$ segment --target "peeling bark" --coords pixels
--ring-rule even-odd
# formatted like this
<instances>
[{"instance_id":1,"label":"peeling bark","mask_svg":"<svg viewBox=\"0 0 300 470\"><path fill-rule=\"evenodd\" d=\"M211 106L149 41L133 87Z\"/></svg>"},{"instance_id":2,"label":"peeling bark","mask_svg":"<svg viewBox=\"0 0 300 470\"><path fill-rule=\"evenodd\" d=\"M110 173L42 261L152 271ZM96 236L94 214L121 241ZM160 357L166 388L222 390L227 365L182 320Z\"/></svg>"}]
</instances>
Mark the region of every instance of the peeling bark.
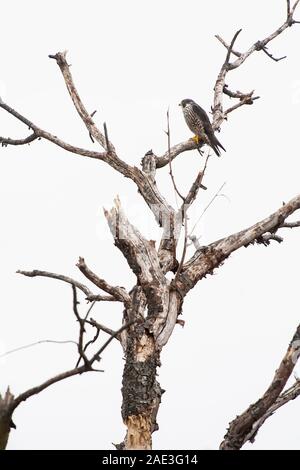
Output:
<instances>
[{"instance_id":1,"label":"peeling bark","mask_svg":"<svg viewBox=\"0 0 300 470\"><path fill-rule=\"evenodd\" d=\"M155 347L155 342L153 336L146 332L142 333L138 331L131 331L126 353L126 361L123 376L122 397L123 395L122 416L124 422L127 427L127 431L124 443L126 449L152 449L152 433L159 428L156 422L156 417L161 398L162 391L160 386L156 379L156 371L159 364L159 354Z\"/></svg>"}]
</instances>

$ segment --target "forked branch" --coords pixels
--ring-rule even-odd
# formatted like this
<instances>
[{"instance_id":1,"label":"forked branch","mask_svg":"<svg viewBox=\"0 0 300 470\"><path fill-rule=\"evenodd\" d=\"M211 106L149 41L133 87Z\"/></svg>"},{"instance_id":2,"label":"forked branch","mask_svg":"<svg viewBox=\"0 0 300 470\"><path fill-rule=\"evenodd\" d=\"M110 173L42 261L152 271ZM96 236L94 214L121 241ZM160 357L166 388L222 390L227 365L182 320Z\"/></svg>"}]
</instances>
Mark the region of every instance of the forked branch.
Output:
<instances>
[{"instance_id":1,"label":"forked branch","mask_svg":"<svg viewBox=\"0 0 300 470\"><path fill-rule=\"evenodd\" d=\"M300 346L300 325L299 325L279 366L270 385L262 397L248 408L246 411L232 421L220 447L223 450L238 450L249 440L253 441L256 434L266 419L278 408L298 395L299 384L290 389L284 394L280 395L292 373L299 356Z\"/></svg>"}]
</instances>

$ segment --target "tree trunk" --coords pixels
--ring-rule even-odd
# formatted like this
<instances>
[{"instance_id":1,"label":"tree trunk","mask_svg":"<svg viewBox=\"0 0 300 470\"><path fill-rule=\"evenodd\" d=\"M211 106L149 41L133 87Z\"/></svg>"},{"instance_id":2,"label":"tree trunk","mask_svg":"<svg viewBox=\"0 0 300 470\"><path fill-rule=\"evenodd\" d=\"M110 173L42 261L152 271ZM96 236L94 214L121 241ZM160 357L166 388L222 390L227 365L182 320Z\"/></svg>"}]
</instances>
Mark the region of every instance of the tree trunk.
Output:
<instances>
[{"instance_id":1,"label":"tree trunk","mask_svg":"<svg viewBox=\"0 0 300 470\"><path fill-rule=\"evenodd\" d=\"M121 341L124 349L126 360L123 373L122 390L122 415L123 421L127 428L126 436L123 443L117 447L128 450L147 450L152 449L152 433L158 429L156 418L163 391L156 379L156 375L157 367L160 366L160 350L157 346L153 333L150 332L145 320L144 316L147 305L147 299L140 286L136 286L131 292L132 303L130 308L124 312L124 322L135 320L129 329L125 331Z\"/></svg>"},{"instance_id":2,"label":"tree trunk","mask_svg":"<svg viewBox=\"0 0 300 470\"><path fill-rule=\"evenodd\" d=\"M137 327L130 337L128 342L126 354L126 361L123 374L123 381L122 394L123 398L122 409L122 417L124 422L127 427L127 432L124 444L124 449L152 449L152 433L158 429L156 418L163 391L156 379L156 370L159 365L159 354L155 348L155 343L152 335L146 332L145 329Z\"/></svg>"}]
</instances>

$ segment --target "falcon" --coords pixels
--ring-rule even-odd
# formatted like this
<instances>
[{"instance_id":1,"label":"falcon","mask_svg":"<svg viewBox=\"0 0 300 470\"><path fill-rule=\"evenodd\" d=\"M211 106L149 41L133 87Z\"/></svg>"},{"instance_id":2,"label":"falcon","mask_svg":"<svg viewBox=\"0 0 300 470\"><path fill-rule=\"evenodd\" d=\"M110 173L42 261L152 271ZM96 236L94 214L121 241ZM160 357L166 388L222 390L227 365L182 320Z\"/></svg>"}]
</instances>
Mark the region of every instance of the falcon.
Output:
<instances>
[{"instance_id":1,"label":"falcon","mask_svg":"<svg viewBox=\"0 0 300 470\"><path fill-rule=\"evenodd\" d=\"M214 150L215 154L219 157L220 153L219 147L225 151L225 149L216 137L212 126L209 118L205 110L192 100L190 99L183 99L179 105L182 109L185 120L189 128L195 135L193 139L198 145L201 140Z\"/></svg>"}]
</instances>

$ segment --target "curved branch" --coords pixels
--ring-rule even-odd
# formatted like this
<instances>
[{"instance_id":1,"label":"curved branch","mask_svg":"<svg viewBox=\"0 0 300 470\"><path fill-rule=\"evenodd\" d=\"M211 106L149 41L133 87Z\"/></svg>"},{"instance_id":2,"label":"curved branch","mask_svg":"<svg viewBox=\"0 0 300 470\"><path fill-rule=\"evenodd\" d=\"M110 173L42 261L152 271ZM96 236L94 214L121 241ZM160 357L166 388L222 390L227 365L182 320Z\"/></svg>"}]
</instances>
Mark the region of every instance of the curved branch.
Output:
<instances>
[{"instance_id":1,"label":"curved branch","mask_svg":"<svg viewBox=\"0 0 300 470\"><path fill-rule=\"evenodd\" d=\"M29 277L37 277L35 276L47 277L63 281L72 285L76 287L83 292L86 296L87 300L92 301L116 301L120 300L113 296L108 296L94 295L87 286L67 276L50 272L37 270L28 271L18 270L17 273Z\"/></svg>"},{"instance_id":2,"label":"curved branch","mask_svg":"<svg viewBox=\"0 0 300 470\"><path fill-rule=\"evenodd\" d=\"M158 169L163 167L169 164L169 161L173 161L177 156L184 152L197 149L197 145L193 139L189 139L188 141L182 142L171 147L170 151L165 152L161 157L156 156L156 168Z\"/></svg>"},{"instance_id":3,"label":"curved branch","mask_svg":"<svg viewBox=\"0 0 300 470\"><path fill-rule=\"evenodd\" d=\"M69 152L80 155L101 160L106 161L108 157L106 152L101 153L80 148L72 145L62 140L50 133L40 128L7 104L0 100L0 108L2 108L21 122L25 124L28 128L33 130L36 138L43 138L51 142ZM34 140L32 136L29 136Z\"/></svg>"},{"instance_id":4,"label":"curved branch","mask_svg":"<svg viewBox=\"0 0 300 470\"><path fill-rule=\"evenodd\" d=\"M38 137L34 132L33 134L32 134L26 138L22 139L14 139L2 137L0 135L0 144L3 146L13 145L14 146L29 144L30 143L39 138Z\"/></svg>"},{"instance_id":5,"label":"curved branch","mask_svg":"<svg viewBox=\"0 0 300 470\"><path fill-rule=\"evenodd\" d=\"M78 262L76 266L77 266L84 275L89 280L98 287L111 295L116 299L126 304L132 302L129 295L124 288L120 287L115 287L108 284L104 279L100 278L93 272L89 269L85 262L84 258L80 257Z\"/></svg>"},{"instance_id":6,"label":"curved branch","mask_svg":"<svg viewBox=\"0 0 300 470\"><path fill-rule=\"evenodd\" d=\"M231 422L223 441L219 448L223 450L239 450L248 440L252 440L260 427L267 418L278 408L290 400L290 389L286 395L279 396L285 386L294 368L299 356L300 344L300 325L299 325L279 366L270 385L262 397L248 408L247 410Z\"/></svg>"}]
</instances>

